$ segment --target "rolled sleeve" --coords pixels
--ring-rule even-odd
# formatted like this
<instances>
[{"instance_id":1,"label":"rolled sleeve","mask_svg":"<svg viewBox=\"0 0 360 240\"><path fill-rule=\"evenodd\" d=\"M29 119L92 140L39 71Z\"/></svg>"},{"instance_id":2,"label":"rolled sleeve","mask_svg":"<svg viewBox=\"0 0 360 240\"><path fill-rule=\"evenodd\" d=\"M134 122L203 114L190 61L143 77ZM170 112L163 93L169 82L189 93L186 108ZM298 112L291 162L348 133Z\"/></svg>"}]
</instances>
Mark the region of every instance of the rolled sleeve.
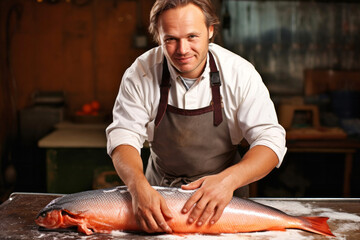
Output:
<instances>
[{"instance_id":1,"label":"rolled sleeve","mask_svg":"<svg viewBox=\"0 0 360 240\"><path fill-rule=\"evenodd\" d=\"M133 132L126 129L120 128L115 128L110 125L106 131L107 139L107 152L111 157L111 155L113 151L117 146L124 145L128 145L132 146L138 150L139 155L143 144L138 134L136 134Z\"/></svg>"},{"instance_id":2,"label":"rolled sleeve","mask_svg":"<svg viewBox=\"0 0 360 240\"><path fill-rule=\"evenodd\" d=\"M278 163L276 167L279 168L281 165L287 150L285 146L285 133L286 132L281 129L275 130L273 129L268 131L264 137L262 136L255 140L250 146L250 148L251 148L258 145L265 146L271 149L277 155L278 159Z\"/></svg>"},{"instance_id":3,"label":"rolled sleeve","mask_svg":"<svg viewBox=\"0 0 360 240\"><path fill-rule=\"evenodd\" d=\"M136 148L140 152L144 142L148 135L146 127L150 120L149 109L149 101L147 101L143 98L148 95L145 91L144 93L142 84L147 81L138 73L142 74L142 71L133 71L134 66L125 73L121 83L119 92L114 105L113 114L113 121L106 130L107 142L107 151L110 156L115 148L120 145L130 145ZM137 69L140 69L139 64L137 64Z\"/></svg>"},{"instance_id":4,"label":"rolled sleeve","mask_svg":"<svg viewBox=\"0 0 360 240\"><path fill-rule=\"evenodd\" d=\"M259 145L267 146L274 151L278 158L278 163L277 167L280 167L287 149L286 148L286 142L285 137L286 133L283 127L278 122L274 105L271 100L270 95L259 74L254 70L249 79L248 84L243 93L242 103L240 105L237 115L240 122L241 128L243 131L243 135L250 145L250 148Z\"/></svg>"},{"instance_id":5,"label":"rolled sleeve","mask_svg":"<svg viewBox=\"0 0 360 240\"><path fill-rule=\"evenodd\" d=\"M267 147L274 151L278 158L277 168L281 165L285 154L287 150L286 147L285 130L278 122L276 111L268 90L262 80L260 75L251 63L239 56L215 44L210 44L210 49L213 54L220 71L222 79L221 93L224 103L224 109L227 117L231 139L234 145L239 144L245 137L251 148L258 145L262 145Z\"/></svg>"}]
</instances>

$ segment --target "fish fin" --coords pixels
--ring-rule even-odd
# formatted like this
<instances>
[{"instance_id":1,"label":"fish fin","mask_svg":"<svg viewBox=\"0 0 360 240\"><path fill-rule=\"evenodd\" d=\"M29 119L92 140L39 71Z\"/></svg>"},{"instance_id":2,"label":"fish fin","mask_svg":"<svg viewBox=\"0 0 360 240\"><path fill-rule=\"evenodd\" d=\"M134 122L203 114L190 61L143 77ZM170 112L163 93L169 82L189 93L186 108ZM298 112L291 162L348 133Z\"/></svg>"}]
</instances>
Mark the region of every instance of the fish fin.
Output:
<instances>
[{"instance_id":1,"label":"fish fin","mask_svg":"<svg viewBox=\"0 0 360 240\"><path fill-rule=\"evenodd\" d=\"M93 233L93 231L87 227L86 223L84 221L83 223L78 225L78 231L83 233L87 235L92 235Z\"/></svg>"},{"instance_id":2,"label":"fish fin","mask_svg":"<svg viewBox=\"0 0 360 240\"><path fill-rule=\"evenodd\" d=\"M74 214L68 211L63 211L67 213L65 214L63 214L63 222L65 226L77 226L78 228L78 232L81 232L87 235L89 235L93 234L93 231L87 227L87 222L85 218L80 216L80 214Z\"/></svg>"},{"instance_id":3,"label":"fish fin","mask_svg":"<svg viewBox=\"0 0 360 240\"><path fill-rule=\"evenodd\" d=\"M80 216L80 214L75 214L67 210L63 210L62 213L63 220L63 224L66 226L76 226L82 224L85 220L85 218Z\"/></svg>"},{"instance_id":4,"label":"fish fin","mask_svg":"<svg viewBox=\"0 0 360 240\"><path fill-rule=\"evenodd\" d=\"M304 229L311 232L317 233L322 235L335 237L335 236L331 231L327 223L328 217L299 217L304 221L305 225L303 226L303 230Z\"/></svg>"}]
</instances>

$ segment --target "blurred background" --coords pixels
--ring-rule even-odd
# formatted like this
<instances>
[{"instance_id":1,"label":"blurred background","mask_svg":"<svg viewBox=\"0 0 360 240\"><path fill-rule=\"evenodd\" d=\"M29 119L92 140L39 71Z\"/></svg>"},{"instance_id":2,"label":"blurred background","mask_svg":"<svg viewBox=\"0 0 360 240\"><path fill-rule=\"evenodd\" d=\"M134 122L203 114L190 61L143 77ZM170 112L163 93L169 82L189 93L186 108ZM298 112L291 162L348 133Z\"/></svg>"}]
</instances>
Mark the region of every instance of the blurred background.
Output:
<instances>
[{"instance_id":1,"label":"blurred background","mask_svg":"<svg viewBox=\"0 0 360 240\"><path fill-rule=\"evenodd\" d=\"M12 191L67 193L121 184L106 153L105 127L111 122L111 112L123 73L139 55L156 45L147 32L149 13L154 0L0 0L0 202L4 201ZM278 197L360 197L360 161L359 156L360 106L359 102L360 74L360 1L269 1L213 0L222 23L222 28L215 42L242 56L253 64L262 76L276 106L280 123L287 129L288 149L283 165L251 188L251 196ZM146 165L149 150L145 145L141 154ZM245 152L248 144L244 143L239 147L241 152Z\"/></svg>"}]
</instances>

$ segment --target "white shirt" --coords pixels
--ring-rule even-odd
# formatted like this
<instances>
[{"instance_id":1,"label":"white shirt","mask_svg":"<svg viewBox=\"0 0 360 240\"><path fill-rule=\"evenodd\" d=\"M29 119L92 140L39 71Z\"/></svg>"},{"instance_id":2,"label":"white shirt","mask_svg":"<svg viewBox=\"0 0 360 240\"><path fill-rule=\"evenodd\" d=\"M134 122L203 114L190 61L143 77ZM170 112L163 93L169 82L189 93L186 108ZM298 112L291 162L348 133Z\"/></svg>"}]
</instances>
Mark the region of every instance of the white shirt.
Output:
<instances>
[{"instance_id":1,"label":"white shirt","mask_svg":"<svg viewBox=\"0 0 360 240\"><path fill-rule=\"evenodd\" d=\"M285 131L278 122L274 105L270 98L269 93L260 76L253 66L248 61L216 44L210 43L209 48L213 55L220 74L221 82L220 92L224 106L224 110L230 132L232 143L236 146L244 138L249 142L250 148L259 145L267 146L277 154L279 161L277 167L279 167L286 152L285 142ZM145 140L152 141L154 132L154 123L158 108L160 96L160 85L162 77L162 63L164 56L162 47L160 46L148 51L136 59L134 63L124 73L117 98L113 110L113 121L106 129L108 153L110 156L115 147L124 144L133 146L140 152ZM210 85L210 69L208 61L205 69L199 80L187 91L178 74L172 66L168 63L171 79L171 85L168 103L182 109L196 109L208 106L213 98Z\"/></svg>"}]
</instances>

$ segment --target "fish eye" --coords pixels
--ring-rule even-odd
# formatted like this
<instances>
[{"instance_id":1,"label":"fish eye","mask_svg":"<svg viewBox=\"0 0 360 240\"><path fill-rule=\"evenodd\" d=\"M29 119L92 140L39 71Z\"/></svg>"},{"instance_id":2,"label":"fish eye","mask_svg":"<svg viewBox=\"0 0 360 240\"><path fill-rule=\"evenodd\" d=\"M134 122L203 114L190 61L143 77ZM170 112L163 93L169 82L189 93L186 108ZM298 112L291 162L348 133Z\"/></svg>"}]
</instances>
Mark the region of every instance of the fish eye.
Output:
<instances>
[{"instance_id":1,"label":"fish eye","mask_svg":"<svg viewBox=\"0 0 360 240\"><path fill-rule=\"evenodd\" d=\"M40 216L44 218L46 217L47 213L45 212L43 212Z\"/></svg>"}]
</instances>

